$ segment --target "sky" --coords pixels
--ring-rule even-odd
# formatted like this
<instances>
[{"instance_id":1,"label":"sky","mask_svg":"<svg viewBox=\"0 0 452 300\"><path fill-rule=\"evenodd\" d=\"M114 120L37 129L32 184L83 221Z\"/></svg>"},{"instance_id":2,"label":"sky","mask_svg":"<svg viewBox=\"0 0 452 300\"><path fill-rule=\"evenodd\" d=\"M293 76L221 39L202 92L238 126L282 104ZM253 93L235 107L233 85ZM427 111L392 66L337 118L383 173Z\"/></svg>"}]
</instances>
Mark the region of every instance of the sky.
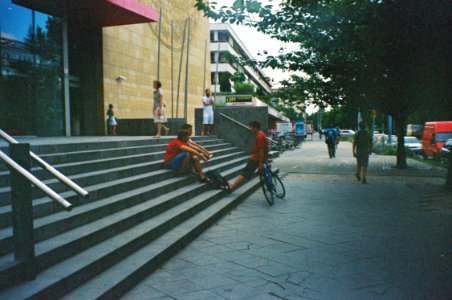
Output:
<instances>
[{"instance_id":1,"label":"sky","mask_svg":"<svg viewBox=\"0 0 452 300\"><path fill-rule=\"evenodd\" d=\"M32 23L32 13L30 10L18 5L12 4L8 1L0 0L0 33L2 37L14 40L23 41L27 38L29 29ZM35 25L45 28L48 15L39 12L35 12Z\"/></svg>"},{"instance_id":2,"label":"sky","mask_svg":"<svg viewBox=\"0 0 452 300\"><path fill-rule=\"evenodd\" d=\"M267 51L268 55L277 55L280 48L286 48L289 50L297 50L297 45L285 43L272 38L257 31L256 29L244 26L236 25L231 25L231 26L247 49L253 56L255 58L262 61L266 55L258 56L259 52ZM263 70L266 75L274 80L273 83L274 87L278 87L278 82L282 80L290 78L290 73L277 69L265 68ZM215 0L218 4L217 7L226 6L230 6L233 4L233 0ZM262 0L261 3L265 4L271 4L275 6L279 5L282 0L275 0L271 1L267 0Z\"/></svg>"}]
</instances>

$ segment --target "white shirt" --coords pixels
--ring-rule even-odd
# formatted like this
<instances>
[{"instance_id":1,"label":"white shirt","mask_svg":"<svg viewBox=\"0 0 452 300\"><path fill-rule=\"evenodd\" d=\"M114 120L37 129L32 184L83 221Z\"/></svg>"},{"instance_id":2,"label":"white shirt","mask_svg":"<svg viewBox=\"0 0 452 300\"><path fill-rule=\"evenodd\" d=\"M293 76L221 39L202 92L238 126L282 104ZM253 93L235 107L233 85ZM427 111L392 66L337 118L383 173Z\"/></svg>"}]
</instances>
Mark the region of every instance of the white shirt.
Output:
<instances>
[{"instance_id":1,"label":"white shirt","mask_svg":"<svg viewBox=\"0 0 452 300\"><path fill-rule=\"evenodd\" d=\"M202 97L202 100L204 104L212 104L214 102L213 97ZM213 113L213 106L211 105L207 105L209 106L203 106L203 112L208 113Z\"/></svg>"}]
</instances>

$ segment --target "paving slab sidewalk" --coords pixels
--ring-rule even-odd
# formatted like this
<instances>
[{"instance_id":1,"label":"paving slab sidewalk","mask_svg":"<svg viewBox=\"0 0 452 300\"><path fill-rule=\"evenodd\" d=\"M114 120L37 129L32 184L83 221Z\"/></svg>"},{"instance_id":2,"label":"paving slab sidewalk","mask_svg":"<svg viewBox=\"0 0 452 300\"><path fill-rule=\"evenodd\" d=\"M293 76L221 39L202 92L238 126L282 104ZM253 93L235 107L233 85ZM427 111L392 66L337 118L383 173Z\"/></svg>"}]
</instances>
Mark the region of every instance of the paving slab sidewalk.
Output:
<instances>
[{"instance_id":1,"label":"paving slab sidewalk","mask_svg":"<svg viewBox=\"0 0 452 300\"><path fill-rule=\"evenodd\" d=\"M267 204L261 191L257 191L243 203L200 236L186 248L129 292L123 299L448 299L452 293L452 259L451 252L452 194L444 188L443 170L419 168L395 173L376 156L372 157L369 184L363 185L353 178L354 163L349 145L341 143L336 160L328 160L321 141L303 144L302 149L284 155L273 163L283 170L287 194L284 200L277 200L272 208Z\"/></svg>"}]
</instances>

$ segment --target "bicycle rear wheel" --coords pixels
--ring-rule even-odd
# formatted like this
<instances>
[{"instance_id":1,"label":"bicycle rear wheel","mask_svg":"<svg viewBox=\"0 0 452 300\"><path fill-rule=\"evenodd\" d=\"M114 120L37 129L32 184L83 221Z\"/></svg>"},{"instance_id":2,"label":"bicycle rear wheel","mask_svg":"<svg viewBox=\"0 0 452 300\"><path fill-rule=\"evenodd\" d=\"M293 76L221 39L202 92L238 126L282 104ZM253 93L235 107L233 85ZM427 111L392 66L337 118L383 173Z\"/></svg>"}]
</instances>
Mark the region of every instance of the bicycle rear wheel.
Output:
<instances>
[{"instance_id":1,"label":"bicycle rear wheel","mask_svg":"<svg viewBox=\"0 0 452 300\"><path fill-rule=\"evenodd\" d=\"M285 189L284 185L278 175L272 172L272 176L273 186L272 193L277 197L281 199L282 198L284 198L286 192Z\"/></svg>"},{"instance_id":2,"label":"bicycle rear wheel","mask_svg":"<svg viewBox=\"0 0 452 300\"><path fill-rule=\"evenodd\" d=\"M271 187L272 183L268 183L264 175L260 174L260 182L262 190L267 201L270 205L273 205L274 203L274 196L272 191L274 189Z\"/></svg>"}]
</instances>

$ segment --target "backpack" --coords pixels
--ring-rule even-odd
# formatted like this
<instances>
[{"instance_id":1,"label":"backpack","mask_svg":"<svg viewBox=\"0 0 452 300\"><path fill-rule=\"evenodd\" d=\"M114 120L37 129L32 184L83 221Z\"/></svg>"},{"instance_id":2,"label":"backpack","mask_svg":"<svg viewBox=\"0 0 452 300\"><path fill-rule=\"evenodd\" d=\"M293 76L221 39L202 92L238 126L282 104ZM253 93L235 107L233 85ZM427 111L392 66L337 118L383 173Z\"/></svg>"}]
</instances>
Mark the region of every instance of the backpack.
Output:
<instances>
[{"instance_id":1,"label":"backpack","mask_svg":"<svg viewBox=\"0 0 452 300\"><path fill-rule=\"evenodd\" d=\"M210 170L205 173L205 175L209 180L211 184L214 188L220 189L229 185L229 183L227 179L221 175L218 171L214 170Z\"/></svg>"},{"instance_id":2,"label":"backpack","mask_svg":"<svg viewBox=\"0 0 452 300\"><path fill-rule=\"evenodd\" d=\"M333 142L334 138L333 129L330 129L326 131L326 136L325 143L328 143L326 144Z\"/></svg>"}]
</instances>

